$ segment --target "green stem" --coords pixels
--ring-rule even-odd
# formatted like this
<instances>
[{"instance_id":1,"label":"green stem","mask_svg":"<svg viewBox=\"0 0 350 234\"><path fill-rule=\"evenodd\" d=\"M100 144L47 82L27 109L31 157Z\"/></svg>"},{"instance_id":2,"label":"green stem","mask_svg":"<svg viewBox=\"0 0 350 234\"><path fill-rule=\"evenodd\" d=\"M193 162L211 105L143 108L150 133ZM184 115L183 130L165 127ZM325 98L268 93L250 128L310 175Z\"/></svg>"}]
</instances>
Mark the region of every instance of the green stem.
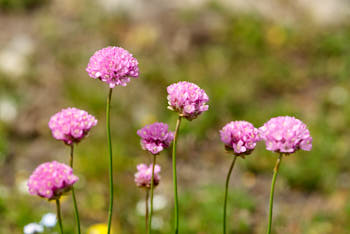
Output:
<instances>
[{"instance_id":1,"label":"green stem","mask_svg":"<svg viewBox=\"0 0 350 234\"><path fill-rule=\"evenodd\" d=\"M78 208L76 199L75 195L75 191L73 185L72 188L72 196L74 208L76 222L77 226L78 234L82 233L81 232L80 227L80 221ZM70 165L72 169L73 167L73 158L74 150L74 146L72 143L70 146Z\"/></svg>"},{"instance_id":2,"label":"green stem","mask_svg":"<svg viewBox=\"0 0 350 234\"><path fill-rule=\"evenodd\" d=\"M56 200L57 216L58 221L60 230L60 233L63 234L63 228L61 215L61 211L59 198L57 199Z\"/></svg>"},{"instance_id":3,"label":"green stem","mask_svg":"<svg viewBox=\"0 0 350 234\"><path fill-rule=\"evenodd\" d=\"M150 189L146 188L146 192L145 205L146 210L145 219L146 229L146 233L148 230L148 225L149 209L148 201L149 199L149 190Z\"/></svg>"},{"instance_id":4,"label":"green stem","mask_svg":"<svg viewBox=\"0 0 350 234\"><path fill-rule=\"evenodd\" d=\"M284 155L280 154L276 162L274 169L270 194L269 208L268 227L267 234L269 234L271 233L272 225L272 219L273 207L274 191L276 180L278 172L282 158L282 156Z\"/></svg>"},{"instance_id":5,"label":"green stem","mask_svg":"<svg viewBox=\"0 0 350 234\"><path fill-rule=\"evenodd\" d=\"M110 234L111 230L111 226L113 207L113 196L114 198L113 191L114 193L113 186L113 167L112 148L111 140L110 121L110 107L112 92L113 89L111 87L109 90L108 98L107 96L106 115L106 119L107 139L108 143L109 159L109 176L110 196L110 200L108 214L108 232L106 233Z\"/></svg>"},{"instance_id":6,"label":"green stem","mask_svg":"<svg viewBox=\"0 0 350 234\"><path fill-rule=\"evenodd\" d=\"M226 234L226 213L227 203L228 189L230 177L237 158L237 157L235 154L229 170L227 175L225 187L225 192L224 203L223 220L223 234Z\"/></svg>"},{"instance_id":7,"label":"green stem","mask_svg":"<svg viewBox=\"0 0 350 234\"><path fill-rule=\"evenodd\" d=\"M153 201L154 185L154 171L156 163L156 155L153 155L153 159L152 172L151 187L151 191L150 206L150 211L148 227L148 234L151 234L152 219L153 209Z\"/></svg>"},{"instance_id":8,"label":"green stem","mask_svg":"<svg viewBox=\"0 0 350 234\"><path fill-rule=\"evenodd\" d=\"M179 132L181 121L181 116L179 116L176 125L174 138L173 145L172 160L173 172L173 176L174 196L174 206L175 204L174 211L174 233L177 234L179 233L179 211L178 202L177 183L176 164L176 148L177 140Z\"/></svg>"}]
</instances>

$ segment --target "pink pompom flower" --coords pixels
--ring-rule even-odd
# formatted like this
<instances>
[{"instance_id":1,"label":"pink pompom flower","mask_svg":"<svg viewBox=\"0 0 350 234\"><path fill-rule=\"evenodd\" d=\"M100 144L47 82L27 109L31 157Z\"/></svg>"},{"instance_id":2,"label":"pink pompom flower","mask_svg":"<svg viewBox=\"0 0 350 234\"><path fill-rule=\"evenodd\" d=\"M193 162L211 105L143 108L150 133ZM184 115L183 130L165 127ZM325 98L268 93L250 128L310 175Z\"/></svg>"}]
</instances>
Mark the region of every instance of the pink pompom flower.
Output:
<instances>
[{"instance_id":1,"label":"pink pompom flower","mask_svg":"<svg viewBox=\"0 0 350 234\"><path fill-rule=\"evenodd\" d=\"M169 147L174 137L174 133L168 130L168 125L164 123L158 122L154 123L146 126L141 129L138 130L137 133L141 138L141 145L143 149L148 151L154 155L155 155L159 154L162 150Z\"/></svg>"},{"instance_id":2,"label":"pink pompom flower","mask_svg":"<svg viewBox=\"0 0 350 234\"><path fill-rule=\"evenodd\" d=\"M134 176L134 178L135 182L138 187L147 188L151 188L152 174L152 170L153 164L151 164L148 166L145 164L140 164L138 165L137 166L137 171ZM157 164L155 164L154 173L154 178L153 183L154 181L154 186L157 186L159 183L160 179L160 175L161 167Z\"/></svg>"},{"instance_id":3,"label":"pink pompom flower","mask_svg":"<svg viewBox=\"0 0 350 234\"><path fill-rule=\"evenodd\" d=\"M178 112L180 116L184 117L189 120L192 120L196 118L203 112L208 110L208 105L205 104L209 101L209 98L205 92L205 91L200 88L196 84L184 81L180 81L182 82L175 83L167 87L168 96L167 96L169 107L168 105L168 109Z\"/></svg>"},{"instance_id":4,"label":"pink pompom flower","mask_svg":"<svg viewBox=\"0 0 350 234\"><path fill-rule=\"evenodd\" d=\"M255 148L257 142L260 141L259 132L252 124L246 121L232 121L225 125L220 131L221 141L224 143L227 150L232 151L233 149L234 154L238 156L241 155L247 155L251 153Z\"/></svg>"},{"instance_id":5,"label":"pink pompom flower","mask_svg":"<svg viewBox=\"0 0 350 234\"><path fill-rule=\"evenodd\" d=\"M31 175L28 181L28 187L30 195L37 195L41 197L46 198L50 200L57 199L63 194L71 189L74 183L78 181L78 177L73 174L72 168L64 164L54 161L52 162L47 162L42 164L37 167Z\"/></svg>"},{"instance_id":6,"label":"pink pompom flower","mask_svg":"<svg viewBox=\"0 0 350 234\"><path fill-rule=\"evenodd\" d=\"M294 117L286 116L279 116L271 119L259 128L260 134L262 138L266 144L266 149L272 151L287 154L293 153L300 149L308 151L312 150L312 138L309 131L307 127L303 122L298 119Z\"/></svg>"},{"instance_id":7,"label":"pink pompom flower","mask_svg":"<svg viewBox=\"0 0 350 234\"><path fill-rule=\"evenodd\" d=\"M97 51L94 54L91 58L86 69L90 77L95 79L99 79L104 82L108 83L110 88L114 88L116 86L126 86L129 81L130 81L130 77L137 78L139 75L138 61L133 57L133 55L126 50L122 48L118 47L112 47L110 46Z\"/></svg>"},{"instance_id":8,"label":"pink pompom flower","mask_svg":"<svg viewBox=\"0 0 350 234\"><path fill-rule=\"evenodd\" d=\"M48 125L52 132L52 134L55 139L64 141L65 143L69 145L80 142L88 133L92 127L96 125L97 121L95 117L87 113L86 111L75 108L67 108L53 115L50 119Z\"/></svg>"}]
</instances>

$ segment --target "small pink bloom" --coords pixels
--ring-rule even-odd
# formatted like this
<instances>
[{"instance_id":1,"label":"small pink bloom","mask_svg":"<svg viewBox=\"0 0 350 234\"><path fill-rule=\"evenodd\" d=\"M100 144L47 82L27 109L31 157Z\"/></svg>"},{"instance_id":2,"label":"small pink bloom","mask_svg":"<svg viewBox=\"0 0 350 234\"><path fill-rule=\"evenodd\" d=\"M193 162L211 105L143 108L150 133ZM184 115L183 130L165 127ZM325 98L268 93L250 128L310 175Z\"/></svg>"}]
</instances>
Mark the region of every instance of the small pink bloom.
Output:
<instances>
[{"instance_id":1,"label":"small pink bloom","mask_svg":"<svg viewBox=\"0 0 350 234\"><path fill-rule=\"evenodd\" d=\"M279 116L271 119L267 122L261 127L259 129L262 138L266 144L266 149L271 151L290 154L300 149L308 151L312 150L312 138L308 129L306 125L301 121L293 117L287 116Z\"/></svg>"},{"instance_id":2,"label":"small pink bloom","mask_svg":"<svg viewBox=\"0 0 350 234\"><path fill-rule=\"evenodd\" d=\"M67 144L71 144L80 142L88 133L92 127L96 125L97 121L94 116L90 115L86 111L80 110L76 108L66 108L52 116L48 124L52 132L52 134L55 139L64 141Z\"/></svg>"},{"instance_id":3,"label":"small pink bloom","mask_svg":"<svg viewBox=\"0 0 350 234\"><path fill-rule=\"evenodd\" d=\"M139 75L138 61L133 57L131 53L124 49L119 47L107 47L100 50L96 51L92 57L91 57L86 70L88 72L89 76L95 79L99 79L104 82L108 83L110 88L114 88L116 86L126 86L129 81L130 81L130 77L137 78Z\"/></svg>"},{"instance_id":4,"label":"small pink bloom","mask_svg":"<svg viewBox=\"0 0 350 234\"><path fill-rule=\"evenodd\" d=\"M168 97L167 96L169 106L167 107L171 110L178 112L182 116L189 120L192 120L196 118L203 112L208 110L208 105L205 104L210 100L204 90L200 89L197 85L186 81L181 82L175 83L167 87Z\"/></svg>"},{"instance_id":5,"label":"small pink bloom","mask_svg":"<svg viewBox=\"0 0 350 234\"><path fill-rule=\"evenodd\" d=\"M64 164L53 161L54 162L49 162L41 164L37 167L29 178L28 183L29 193L32 195L37 195L41 197L47 198L50 200L59 198L62 194L70 190L74 183L78 181L78 177L73 174L72 168Z\"/></svg>"},{"instance_id":6,"label":"small pink bloom","mask_svg":"<svg viewBox=\"0 0 350 234\"><path fill-rule=\"evenodd\" d=\"M153 164L151 164L148 166L145 164L141 164L137 165L137 171L135 174L135 182L138 187L150 188L151 187L152 175L152 168ZM160 179L160 175L159 175L161 170L160 166L157 164L155 165L154 174L154 186L157 186L159 183Z\"/></svg>"},{"instance_id":7,"label":"small pink bloom","mask_svg":"<svg viewBox=\"0 0 350 234\"><path fill-rule=\"evenodd\" d=\"M258 130L250 123L246 121L232 121L225 125L220 132L221 140L225 145L227 150L233 150L236 155L249 154L255 149L256 144L260 139Z\"/></svg>"},{"instance_id":8,"label":"small pink bloom","mask_svg":"<svg viewBox=\"0 0 350 234\"><path fill-rule=\"evenodd\" d=\"M168 130L168 125L164 123L159 123L157 122L146 126L141 129L138 130L137 133L141 138L141 145L143 149L148 151L155 155L162 151L164 149L169 147L174 137L174 133Z\"/></svg>"}]
</instances>

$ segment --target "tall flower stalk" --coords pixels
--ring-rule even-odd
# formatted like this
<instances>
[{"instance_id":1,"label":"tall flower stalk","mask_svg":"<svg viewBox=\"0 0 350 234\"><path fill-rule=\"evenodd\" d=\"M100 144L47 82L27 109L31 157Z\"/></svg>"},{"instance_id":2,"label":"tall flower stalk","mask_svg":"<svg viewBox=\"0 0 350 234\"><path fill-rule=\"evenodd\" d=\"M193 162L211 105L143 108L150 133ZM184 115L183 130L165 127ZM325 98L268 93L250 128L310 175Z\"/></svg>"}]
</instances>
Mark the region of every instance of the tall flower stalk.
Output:
<instances>
[{"instance_id":1,"label":"tall flower stalk","mask_svg":"<svg viewBox=\"0 0 350 234\"><path fill-rule=\"evenodd\" d=\"M60 234L61 234L65 233L63 231L63 227L61 213L60 201L58 197L56 200L56 201L57 217L59 225Z\"/></svg>"},{"instance_id":2,"label":"tall flower stalk","mask_svg":"<svg viewBox=\"0 0 350 234\"><path fill-rule=\"evenodd\" d=\"M106 104L106 121L107 141L108 146L109 164L109 184L110 196L109 200L108 217L108 234L110 233L111 227L112 218L113 210L114 187L113 178L113 160L112 145L111 140L110 121L110 106L112 94L112 88L110 88L109 91Z\"/></svg>"},{"instance_id":3,"label":"tall flower stalk","mask_svg":"<svg viewBox=\"0 0 350 234\"><path fill-rule=\"evenodd\" d=\"M151 192L150 205L150 211L148 219L147 232L149 234L152 232L152 226L153 204L153 196L154 188L159 182L159 178L160 167L156 163L156 156L164 149L170 146L171 142L174 138L174 133L168 130L168 125L164 123L159 123L157 122L146 126L138 130L137 133L141 138L141 145L143 149L151 153L153 157L153 162L152 167L148 167L144 163L137 166L138 171L135 175L135 181L138 187L145 187L146 189L150 188ZM147 222L147 211L146 213L146 224ZM148 193L148 189L146 192Z\"/></svg>"},{"instance_id":4,"label":"tall flower stalk","mask_svg":"<svg viewBox=\"0 0 350 234\"><path fill-rule=\"evenodd\" d=\"M271 233L272 224L273 208L274 193L276 180L280 165L282 158L282 156L284 155L280 154L277 160L275 165L274 170L271 186L270 194L269 207L268 225L268 228L267 233Z\"/></svg>"},{"instance_id":5,"label":"tall flower stalk","mask_svg":"<svg viewBox=\"0 0 350 234\"><path fill-rule=\"evenodd\" d=\"M300 149L302 150L309 151L312 149L312 138L308 129L306 125L301 121L293 117L287 116L279 116L271 119L267 122L261 127L259 129L261 137L265 141L267 150L280 153L275 165L271 186L269 206L268 225L267 230L267 234L271 234L272 230L273 203L275 186L276 180L280 165L283 155L288 155L293 153Z\"/></svg>"},{"instance_id":6,"label":"tall flower stalk","mask_svg":"<svg viewBox=\"0 0 350 234\"><path fill-rule=\"evenodd\" d=\"M250 123L246 121L232 121L225 125L220 131L221 141L225 144L225 148L228 152L233 153L233 159L226 178L225 189L224 201L223 214L223 234L226 234L226 218L227 202L229 182L233 168L235 164L237 157L245 158L245 156L251 154L255 148L256 144L260 139L258 130Z\"/></svg>"},{"instance_id":7,"label":"tall flower stalk","mask_svg":"<svg viewBox=\"0 0 350 234\"><path fill-rule=\"evenodd\" d=\"M176 125L174 139L172 153L172 161L173 173L173 177L174 197L174 232L177 233L179 232L179 211L178 200L177 181L176 161L176 150L177 140L179 133L181 121L181 116L179 116L177 120Z\"/></svg>"},{"instance_id":8,"label":"tall flower stalk","mask_svg":"<svg viewBox=\"0 0 350 234\"><path fill-rule=\"evenodd\" d=\"M167 87L168 97L167 95L168 103L168 109L173 111L178 112L179 116L177 120L175 132L175 137L173 147L172 161L173 165L173 175L174 197L174 233L179 233L179 207L177 187L176 157L176 145L182 117L190 121L197 118L201 113L208 110L208 105L205 104L210 100L204 90L200 89L197 85L186 81L181 82L175 83Z\"/></svg>"},{"instance_id":9,"label":"tall flower stalk","mask_svg":"<svg viewBox=\"0 0 350 234\"><path fill-rule=\"evenodd\" d=\"M111 228L113 209L114 188L113 179L113 159L111 138L110 125L110 107L111 103L112 89L117 86L126 86L129 81L130 83L130 78L137 78L139 75L138 61L133 57L131 53L124 49L119 47L107 47L100 50L96 51L90 59L88 64L86 70L91 78L101 80L109 85L109 93L107 98L106 111L106 126L108 147L109 161L109 182L110 198L108 210L108 229L107 233L110 234Z\"/></svg>"},{"instance_id":10,"label":"tall flower stalk","mask_svg":"<svg viewBox=\"0 0 350 234\"><path fill-rule=\"evenodd\" d=\"M62 110L51 117L48 124L54 138L63 142L70 147L70 167L73 168L74 152L74 145L80 142L89 132L91 128L97 124L96 118L85 111L75 108L68 108ZM72 185L72 197L77 228L77 233L80 234L81 233L79 213L76 199L74 187Z\"/></svg>"}]
</instances>

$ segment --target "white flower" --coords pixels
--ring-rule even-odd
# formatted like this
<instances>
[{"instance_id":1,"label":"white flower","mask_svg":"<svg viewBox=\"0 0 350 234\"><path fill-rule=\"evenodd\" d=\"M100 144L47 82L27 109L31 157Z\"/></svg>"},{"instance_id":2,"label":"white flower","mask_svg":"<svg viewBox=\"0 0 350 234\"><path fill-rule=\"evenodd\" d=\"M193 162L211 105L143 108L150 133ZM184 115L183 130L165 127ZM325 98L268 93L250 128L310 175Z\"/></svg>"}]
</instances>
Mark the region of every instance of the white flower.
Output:
<instances>
[{"instance_id":1,"label":"white flower","mask_svg":"<svg viewBox=\"0 0 350 234\"><path fill-rule=\"evenodd\" d=\"M43 216L40 222L40 224L41 224L46 227L51 228L55 226L57 222L56 215L57 214L52 213L48 213L44 215Z\"/></svg>"},{"instance_id":2,"label":"white flower","mask_svg":"<svg viewBox=\"0 0 350 234\"><path fill-rule=\"evenodd\" d=\"M44 231L44 227L42 225L35 223L30 223L30 224L25 225L23 230L24 234L31 234L42 233Z\"/></svg>"}]
</instances>

